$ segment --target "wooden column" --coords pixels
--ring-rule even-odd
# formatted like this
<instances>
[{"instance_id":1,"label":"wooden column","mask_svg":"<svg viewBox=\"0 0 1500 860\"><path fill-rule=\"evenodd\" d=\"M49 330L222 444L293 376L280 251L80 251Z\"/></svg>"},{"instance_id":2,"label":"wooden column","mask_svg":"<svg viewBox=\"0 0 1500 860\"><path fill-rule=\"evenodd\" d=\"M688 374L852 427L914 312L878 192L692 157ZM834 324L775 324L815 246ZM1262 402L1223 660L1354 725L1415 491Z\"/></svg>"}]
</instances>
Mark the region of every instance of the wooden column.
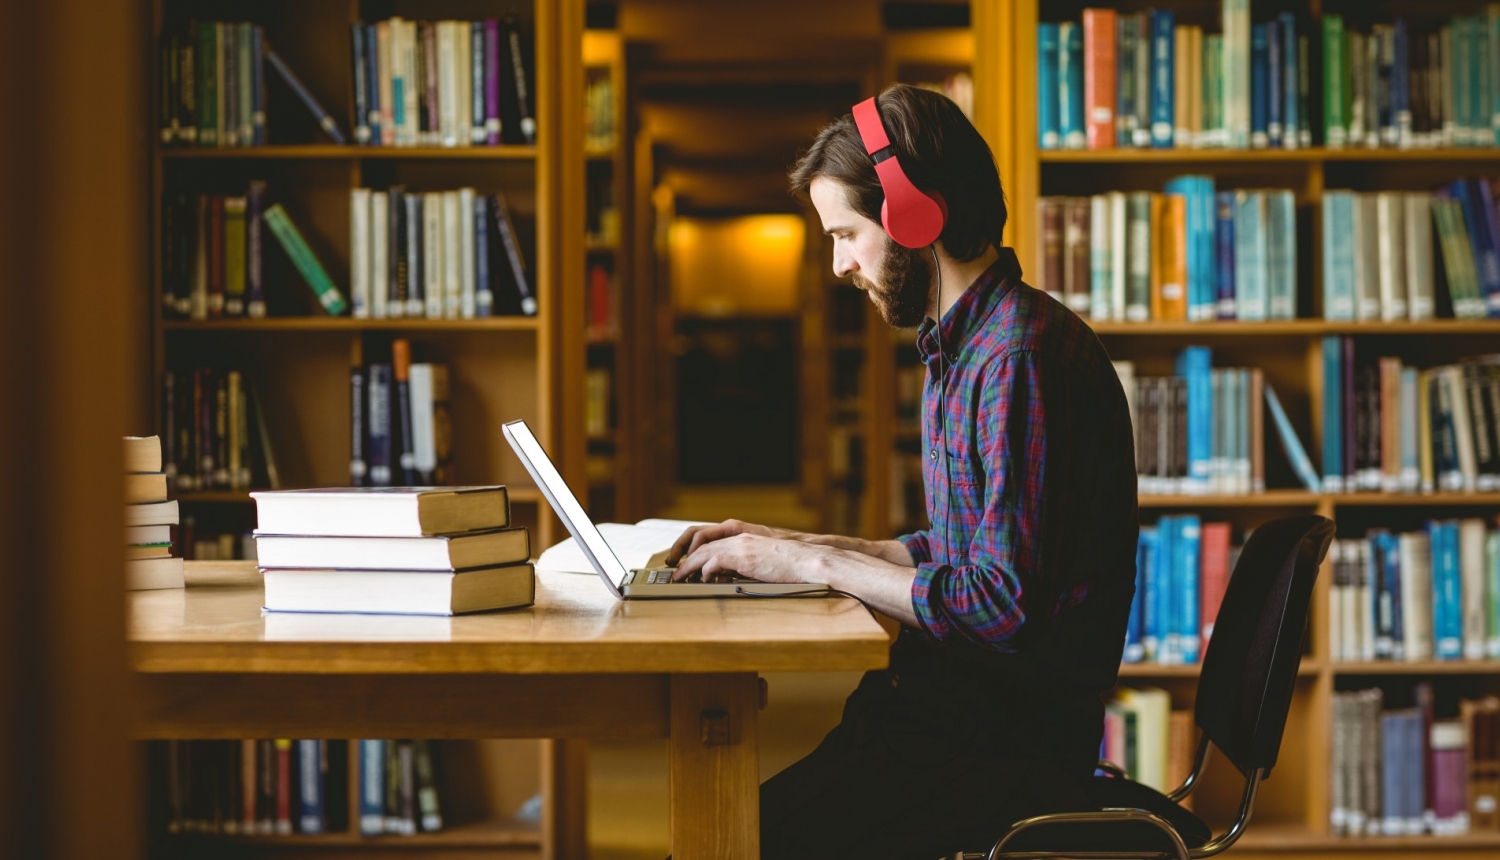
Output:
<instances>
[{"instance_id":1,"label":"wooden column","mask_svg":"<svg viewBox=\"0 0 1500 860\"><path fill-rule=\"evenodd\" d=\"M674 675L671 684L669 763L672 849L674 860L755 860L759 857L758 800L758 680L753 673L725 675Z\"/></svg>"}]
</instances>

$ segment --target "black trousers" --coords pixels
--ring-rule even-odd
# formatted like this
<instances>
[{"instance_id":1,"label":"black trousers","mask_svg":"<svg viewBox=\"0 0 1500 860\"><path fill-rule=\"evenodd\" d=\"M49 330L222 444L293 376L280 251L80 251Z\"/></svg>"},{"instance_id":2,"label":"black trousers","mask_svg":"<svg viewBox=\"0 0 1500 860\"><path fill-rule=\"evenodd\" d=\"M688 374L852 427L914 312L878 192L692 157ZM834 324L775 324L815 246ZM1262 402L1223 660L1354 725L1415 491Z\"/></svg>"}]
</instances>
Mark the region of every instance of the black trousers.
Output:
<instances>
[{"instance_id":1,"label":"black trousers","mask_svg":"<svg viewBox=\"0 0 1500 860\"><path fill-rule=\"evenodd\" d=\"M1033 815L1086 808L1077 767L1063 766L1045 742L1025 736L1032 727L1045 722L1045 715L1027 713L1035 691L997 686L993 677L978 676L942 653L897 642L890 669L867 673L846 703L842 720L813 752L761 786L761 852L764 860L855 858L862 860L934 860L961 850L984 851L1016 821Z\"/></svg>"}]
</instances>

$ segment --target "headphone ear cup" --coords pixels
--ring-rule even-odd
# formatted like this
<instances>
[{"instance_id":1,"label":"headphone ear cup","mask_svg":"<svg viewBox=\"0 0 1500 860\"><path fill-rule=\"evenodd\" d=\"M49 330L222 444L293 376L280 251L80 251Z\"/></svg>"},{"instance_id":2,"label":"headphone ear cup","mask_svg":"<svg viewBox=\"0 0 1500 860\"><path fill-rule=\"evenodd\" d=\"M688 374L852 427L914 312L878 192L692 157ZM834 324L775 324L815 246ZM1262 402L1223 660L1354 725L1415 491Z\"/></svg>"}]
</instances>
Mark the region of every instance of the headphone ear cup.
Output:
<instances>
[{"instance_id":1,"label":"headphone ear cup","mask_svg":"<svg viewBox=\"0 0 1500 860\"><path fill-rule=\"evenodd\" d=\"M945 199L939 192L923 192L908 184L910 192L899 210L906 213L893 228L889 193L881 203L881 224L887 235L899 244L911 248L925 247L937 241L946 225L948 210Z\"/></svg>"}]
</instances>

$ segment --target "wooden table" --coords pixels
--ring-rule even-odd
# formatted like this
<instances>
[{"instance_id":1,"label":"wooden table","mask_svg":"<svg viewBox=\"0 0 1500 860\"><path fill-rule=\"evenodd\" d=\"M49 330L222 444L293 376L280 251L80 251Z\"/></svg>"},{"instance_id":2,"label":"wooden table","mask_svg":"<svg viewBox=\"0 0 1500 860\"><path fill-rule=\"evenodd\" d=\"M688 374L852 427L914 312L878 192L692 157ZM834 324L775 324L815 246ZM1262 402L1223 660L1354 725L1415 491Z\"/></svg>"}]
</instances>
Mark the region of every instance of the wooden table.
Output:
<instances>
[{"instance_id":1,"label":"wooden table","mask_svg":"<svg viewBox=\"0 0 1500 860\"><path fill-rule=\"evenodd\" d=\"M527 609L452 618L263 613L259 574L247 563L189 563L188 589L130 593L129 643L142 717L135 732L140 739L271 737L582 738L663 738L668 739L672 850L677 860L752 860L759 855L757 711L760 705L759 672L861 670L885 666L889 637L865 608L848 599L616 601L592 575L538 574L536 605Z\"/></svg>"}]
</instances>

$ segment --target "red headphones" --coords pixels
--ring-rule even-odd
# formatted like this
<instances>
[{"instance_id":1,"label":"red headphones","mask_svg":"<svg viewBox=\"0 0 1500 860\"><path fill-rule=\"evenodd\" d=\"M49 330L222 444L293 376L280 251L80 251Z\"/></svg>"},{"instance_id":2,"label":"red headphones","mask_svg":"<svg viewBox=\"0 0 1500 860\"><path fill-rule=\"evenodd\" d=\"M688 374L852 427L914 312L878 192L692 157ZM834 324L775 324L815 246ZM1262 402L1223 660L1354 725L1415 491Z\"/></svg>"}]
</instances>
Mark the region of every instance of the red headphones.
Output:
<instances>
[{"instance_id":1,"label":"red headphones","mask_svg":"<svg viewBox=\"0 0 1500 860\"><path fill-rule=\"evenodd\" d=\"M881 224L892 240L905 247L915 249L935 244L945 226L947 213L946 203L939 193L921 191L911 181L902 168L879 115L876 100L873 96L853 106L852 113L863 144L872 158L885 199L881 211Z\"/></svg>"}]
</instances>

